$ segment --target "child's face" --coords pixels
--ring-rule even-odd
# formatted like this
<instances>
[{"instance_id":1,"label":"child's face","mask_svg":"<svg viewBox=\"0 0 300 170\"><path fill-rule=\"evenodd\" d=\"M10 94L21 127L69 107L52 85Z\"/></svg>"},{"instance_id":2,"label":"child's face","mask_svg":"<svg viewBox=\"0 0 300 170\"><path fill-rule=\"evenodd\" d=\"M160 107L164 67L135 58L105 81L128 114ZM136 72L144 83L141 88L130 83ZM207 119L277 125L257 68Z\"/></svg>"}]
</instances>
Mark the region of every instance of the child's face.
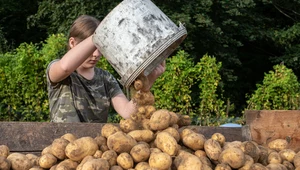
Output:
<instances>
[{"instance_id":1,"label":"child's face","mask_svg":"<svg viewBox=\"0 0 300 170\"><path fill-rule=\"evenodd\" d=\"M83 67L87 68L91 68L95 67L98 62L99 61L101 56L102 56L101 52L97 49L96 49L91 56L86 59L82 65Z\"/></svg>"}]
</instances>

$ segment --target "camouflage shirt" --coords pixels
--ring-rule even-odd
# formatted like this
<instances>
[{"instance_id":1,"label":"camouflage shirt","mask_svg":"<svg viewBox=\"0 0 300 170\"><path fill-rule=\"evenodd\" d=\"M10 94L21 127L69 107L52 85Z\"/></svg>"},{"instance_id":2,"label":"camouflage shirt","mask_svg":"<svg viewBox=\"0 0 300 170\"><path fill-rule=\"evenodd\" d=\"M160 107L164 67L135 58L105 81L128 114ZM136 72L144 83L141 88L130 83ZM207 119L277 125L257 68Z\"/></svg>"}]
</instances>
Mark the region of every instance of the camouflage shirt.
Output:
<instances>
[{"instance_id":1,"label":"camouflage shirt","mask_svg":"<svg viewBox=\"0 0 300 170\"><path fill-rule=\"evenodd\" d=\"M86 79L75 71L72 74L62 81L54 85L51 85L48 75L49 67L53 62L57 61L56 59L49 64L46 72L47 74L47 84L49 101L50 113L51 122L99 122L103 123L107 122L109 107L110 109L111 98L123 92L122 91L116 79L110 73L99 68L95 68L95 74L92 80L88 80Z\"/></svg>"}]
</instances>

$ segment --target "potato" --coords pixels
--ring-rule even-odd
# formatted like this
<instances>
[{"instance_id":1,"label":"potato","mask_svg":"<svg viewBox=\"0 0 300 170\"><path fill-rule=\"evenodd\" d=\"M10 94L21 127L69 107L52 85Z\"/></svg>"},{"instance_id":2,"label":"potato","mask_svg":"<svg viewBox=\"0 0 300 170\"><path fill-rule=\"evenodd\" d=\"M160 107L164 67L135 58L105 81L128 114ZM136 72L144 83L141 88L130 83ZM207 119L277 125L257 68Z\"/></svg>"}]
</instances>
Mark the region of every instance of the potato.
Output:
<instances>
[{"instance_id":1,"label":"potato","mask_svg":"<svg viewBox=\"0 0 300 170\"><path fill-rule=\"evenodd\" d=\"M299 153L298 151L294 157L293 163L296 168L300 167L300 150Z\"/></svg>"},{"instance_id":2,"label":"potato","mask_svg":"<svg viewBox=\"0 0 300 170\"><path fill-rule=\"evenodd\" d=\"M207 155L205 151L203 150L196 150L194 153L194 155L199 156L197 157L204 156L206 157Z\"/></svg>"},{"instance_id":3,"label":"potato","mask_svg":"<svg viewBox=\"0 0 300 170\"><path fill-rule=\"evenodd\" d=\"M52 147L50 144L49 146L47 146L42 150L41 155L43 155L48 153L52 154L51 146Z\"/></svg>"},{"instance_id":4,"label":"potato","mask_svg":"<svg viewBox=\"0 0 300 170\"><path fill-rule=\"evenodd\" d=\"M259 163L255 163L251 165L250 170L270 170L268 168L263 165Z\"/></svg>"},{"instance_id":5,"label":"potato","mask_svg":"<svg viewBox=\"0 0 300 170\"><path fill-rule=\"evenodd\" d=\"M168 110L164 109L161 109L154 111L150 119L150 128L153 130L163 130L170 126L171 115L170 115Z\"/></svg>"},{"instance_id":6,"label":"potato","mask_svg":"<svg viewBox=\"0 0 300 170\"><path fill-rule=\"evenodd\" d=\"M43 168L48 169L50 168L57 163L57 158L53 155L49 153L43 155L39 158L38 162L38 165Z\"/></svg>"},{"instance_id":7,"label":"potato","mask_svg":"<svg viewBox=\"0 0 300 170\"><path fill-rule=\"evenodd\" d=\"M148 144L142 143L140 143L136 145L131 149L130 154L132 157L135 163L143 162L148 160L151 152Z\"/></svg>"},{"instance_id":8,"label":"potato","mask_svg":"<svg viewBox=\"0 0 300 170\"><path fill-rule=\"evenodd\" d=\"M124 152L120 154L119 154L117 158L117 164L123 168L124 169L129 169L134 167L134 163L133 159L129 153Z\"/></svg>"},{"instance_id":9,"label":"potato","mask_svg":"<svg viewBox=\"0 0 300 170\"><path fill-rule=\"evenodd\" d=\"M55 138L51 145L51 154L52 154L57 158L60 160L62 160L66 158L65 150L66 146L70 143L69 141L63 138L57 138L56 140Z\"/></svg>"},{"instance_id":10,"label":"potato","mask_svg":"<svg viewBox=\"0 0 300 170\"><path fill-rule=\"evenodd\" d=\"M8 146L6 145L0 145L0 156L2 156L6 158L8 158L6 157L10 154L10 150Z\"/></svg>"},{"instance_id":11,"label":"potato","mask_svg":"<svg viewBox=\"0 0 300 170\"><path fill-rule=\"evenodd\" d=\"M107 160L102 158L95 158L97 159L93 159L89 160L82 165L82 170L109 170L110 168L110 166Z\"/></svg>"},{"instance_id":12,"label":"potato","mask_svg":"<svg viewBox=\"0 0 300 170\"><path fill-rule=\"evenodd\" d=\"M128 135L135 139L138 142L143 141L148 143L149 142L153 141L154 139L154 135L153 131L149 130L134 130L126 134Z\"/></svg>"},{"instance_id":13,"label":"potato","mask_svg":"<svg viewBox=\"0 0 300 170\"><path fill-rule=\"evenodd\" d=\"M284 149L287 149L288 145L288 142L286 140L282 139L276 139L268 143L268 148L272 149L278 152Z\"/></svg>"},{"instance_id":14,"label":"potato","mask_svg":"<svg viewBox=\"0 0 300 170\"><path fill-rule=\"evenodd\" d=\"M169 113L171 117L170 120L169 126L171 126L178 123L179 119L179 115L174 112L170 111Z\"/></svg>"},{"instance_id":15,"label":"potato","mask_svg":"<svg viewBox=\"0 0 300 170\"><path fill-rule=\"evenodd\" d=\"M254 162L257 162L260 156L260 151L257 145L252 141L245 141L244 143L243 141L241 148L244 153L252 157Z\"/></svg>"},{"instance_id":16,"label":"potato","mask_svg":"<svg viewBox=\"0 0 300 170\"><path fill-rule=\"evenodd\" d=\"M258 163L262 163L261 164L266 166L268 163L268 157L269 153L268 152L268 148L267 148L263 146L259 145L258 147L260 151L258 162Z\"/></svg>"},{"instance_id":17,"label":"potato","mask_svg":"<svg viewBox=\"0 0 300 170\"><path fill-rule=\"evenodd\" d=\"M156 110L156 108L152 105L148 105L144 107L145 109L145 114L144 112L145 118L150 119L150 118L152 115Z\"/></svg>"},{"instance_id":18,"label":"potato","mask_svg":"<svg viewBox=\"0 0 300 170\"><path fill-rule=\"evenodd\" d=\"M172 127L176 129L179 130L179 125L177 124L173 124L173 125L169 127Z\"/></svg>"},{"instance_id":19,"label":"potato","mask_svg":"<svg viewBox=\"0 0 300 170\"><path fill-rule=\"evenodd\" d=\"M202 168L205 170L213 170L213 168L205 164L202 164Z\"/></svg>"},{"instance_id":20,"label":"potato","mask_svg":"<svg viewBox=\"0 0 300 170\"><path fill-rule=\"evenodd\" d=\"M99 135L101 136L96 136L94 139L98 145L100 148L100 146L105 144L106 146L107 142L107 138L103 136Z\"/></svg>"},{"instance_id":21,"label":"potato","mask_svg":"<svg viewBox=\"0 0 300 170\"><path fill-rule=\"evenodd\" d=\"M145 119L145 118L144 114L143 114L139 112L135 112L130 115L130 119L137 123L140 128L141 124L140 122L144 119Z\"/></svg>"},{"instance_id":22,"label":"potato","mask_svg":"<svg viewBox=\"0 0 300 170\"><path fill-rule=\"evenodd\" d=\"M12 153L8 155L7 160L9 160L11 163L11 168L14 170L27 170L31 168L32 166L33 168L33 166L29 158L26 157L25 154L19 153Z\"/></svg>"},{"instance_id":23,"label":"potato","mask_svg":"<svg viewBox=\"0 0 300 170\"><path fill-rule=\"evenodd\" d=\"M63 135L62 134L61 138L65 139L70 142L71 142L77 139L77 138L74 134L70 133L67 133Z\"/></svg>"},{"instance_id":24,"label":"potato","mask_svg":"<svg viewBox=\"0 0 300 170\"><path fill-rule=\"evenodd\" d=\"M282 163L282 159L279 154L278 152L274 151L272 152L268 155L268 163L271 164L281 164Z\"/></svg>"},{"instance_id":25,"label":"potato","mask_svg":"<svg viewBox=\"0 0 300 170\"><path fill-rule=\"evenodd\" d=\"M204 144L206 140L205 136L201 134L197 133L190 129L183 129L181 133L181 139L184 145L194 150L194 151L202 149L204 149Z\"/></svg>"},{"instance_id":26,"label":"potato","mask_svg":"<svg viewBox=\"0 0 300 170\"><path fill-rule=\"evenodd\" d=\"M189 152L189 153L193 154L194 152L195 151L183 145L178 145L179 149L177 150L179 150L178 153L179 153L179 151L181 151Z\"/></svg>"},{"instance_id":27,"label":"potato","mask_svg":"<svg viewBox=\"0 0 300 170\"><path fill-rule=\"evenodd\" d=\"M248 155L245 155L245 164L240 168L238 169L241 170L249 170L254 163L254 161L252 157Z\"/></svg>"},{"instance_id":28,"label":"potato","mask_svg":"<svg viewBox=\"0 0 300 170\"><path fill-rule=\"evenodd\" d=\"M214 133L211 137L211 139L216 140L218 143L219 141L220 146L223 147L226 141L226 139L224 135L220 133Z\"/></svg>"},{"instance_id":29,"label":"potato","mask_svg":"<svg viewBox=\"0 0 300 170\"><path fill-rule=\"evenodd\" d=\"M205 165L211 168L213 167L212 164L212 163L208 157L204 156L196 156L199 157L199 158L202 163L202 165Z\"/></svg>"},{"instance_id":30,"label":"potato","mask_svg":"<svg viewBox=\"0 0 300 170\"><path fill-rule=\"evenodd\" d=\"M108 137L107 141L109 149L113 150L119 154L120 153L125 152L129 153L133 146L135 146L137 143L135 139L121 131L119 132L117 132L112 135Z\"/></svg>"},{"instance_id":31,"label":"potato","mask_svg":"<svg viewBox=\"0 0 300 170\"><path fill-rule=\"evenodd\" d=\"M97 150L93 156L95 158L101 158L103 153L103 151L99 150Z\"/></svg>"},{"instance_id":32,"label":"potato","mask_svg":"<svg viewBox=\"0 0 300 170\"><path fill-rule=\"evenodd\" d=\"M109 138L107 137L115 133L116 132L121 131L121 128L111 123L107 123L106 125L105 123L101 130L101 135L106 138Z\"/></svg>"},{"instance_id":33,"label":"potato","mask_svg":"<svg viewBox=\"0 0 300 170\"><path fill-rule=\"evenodd\" d=\"M143 84L142 80L138 79L137 78L134 82L134 89L138 91L142 89L143 88Z\"/></svg>"},{"instance_id":34,"label":"potato","mask_svg":"<svg viewBox=\"0 0 300 170\"><path fill-rule=\"evenodd\" d=\"M207 155L211 160L216 160L214 161L218 160L219 157L222 151L222 149L218 141L211 139L209 139L205 141L204 145L204 149Z\"/></svg>"},{"instance_id":35,"label":"potato","mask_svg":"<svg viewBox=\"0 0 300 170\"><path fill-rule=\"evenodd\" d=\"M282 164L288 169L286 170L293 170L296 168L294 166L291 162L284 160Z\"/></svg>"},{"instance_id":36,"label":"potato","mask_svg":"<svg viewBox=\"0 0 300 170\"><path fill-rule=\"evenodd\" d=\"M99 149L104 152L110 149L108 147L107 144L107 139L105 137L101 136L96 136L94 139L98 145Z\"/></svg>"},{"instance_id":37,"label":"potato","mask_svg":"<svg viewBox=\"0 0 300 170\"><path fill-rule=\"evenodd\" d=\"M228 164L222 163L218 164L217 164L214 170L231 170L231 168Z\"/></svg>"},{"instance_id":38,"label":"potato","mask_svg":"<svg viewBox=\"0 0 300 170\"><path fill-rule=\"evenodd\" d=\"M140 129L139 124L131 119L122 119L119 124L122 131L126 133L130 132L131 131Z\"/></svg>"},{"instance_id":39,"label":"potato","mask_svg":"<svg viewBox=\"0 0 300 170\"><path fill-rule=\"evenodd\" d=\"M141 121L141 125L142 129L147 130L145 129L150 130L151 130L150 125L150 119L144 119Z\"/></svg>"},{"instance_id":40,"label":"potato","mask_svg":"<svg viewBox=\"0 0 300 170\"><path fill-rule=\"evenodd\" d=\"M150 170L151 168L148 162L140 162L136 164L135 169L136 170Z\"/></svg>"},{"instance_id":41,"label":"potato","mask_svg":"<svg viewBox=\"0 0 300 170\"><path fill-rule=\"evenodd\" d=\"M190 116L186 115L179 115L179 119L177 123L179 127L187 126L191 125L192 120L191 120Z\"/></svg>"},{"instance_id":42,"label":"potato","mask_svg":"<svg viewBox=\"0 0 300 170\"><path fill-rule=\"evenodd\" d=\"M286 161L293 162L294 158L296 154L295 151L294 151L290 149L284 149L280 151L279 150L279 154L283 161Z\"/></svg>"},{"instance_id":43,"label":"potato","mask_svg":"<svg viewBox=\"0 0 300 170\"><path fill-rule=\"evenodd\" d=\"M221 163L228 164L231 168L236 169L240 168L241 167L245 164L245 155L241 149L240 148L236 148L232 147L233 148L229 148L222 151L219 157L218 161Z\"/></svg>"},{"instance_id":44,"label":"potato","mask_svg":"<svg viewBox=\"0 0 300 170\"><path fill-rule=\"evenodd\" d=\"M242 142L240 141L232 141L230 142L225 142L223 148L223 149L234 148L241 148L242 146Z\"/></svg>"},{"instance_id":45,"label":"potato","mask_svg":"<svg viewBox=\"0 0 300 170\"><path fill-rule=\"evenodd\" d=\"M201 160L196 156L192 154L185 151L180 151L182 152L179 152L178 156L176 156L173 163L174 163L174 165L177 169L178 170L188 170L186 169L194 170L198 170L203 168L203 166Z\"/></svg>"},{"instance_id":46,"label":"potato","mask_svg":"<svg viewBox=\"0 0 300 170\"><path fill-rule=\"evenodd\" d=\"M172 161L172 159L170 155L166 153L162 152L160 153L151 153L150 157L149 158L149 166L152 168L154 168L162 170L167 170L171 167Z\"/></svg>"},{"instance_id":47,"label":"potato","mask_svg":"<svg viewBox=\"0 0 300 170\"><path fill-rule=\"evenodd\" d=\"M137 108L137 112L141 114L145 115L146 111L146 106L138 106ZM153 105L153 107L154 107L154 106Z\"/></svg>"},{"instance_id":48,"label":"potato","mask_svg":"<svg viewBox=\"0 0 300 170\"><path fill-rule=\"evenodd\" d=\"M2 156L0 156L0 169L3 170L10 170L11 168L11 162L9 160L8 161L6 157Z\"/></svg>"},{"instance_id":49,"label":"potato","mask_svg":"<svg viewBox=\"0 0 300 170\"><path fill-rule=\"evenodd\" d=\"M108 162L110 166L117 165L117 160L118 154L113 150L110 150L106 151L103 153L101 158L102 158L108 161Z\"/></svg>"},{"instance_id":50,"label":"potato","mask_svg":"<svg viewBox=\"0 0 300 170\"><path fill-rule=\"evenodd\" d=\"M76 170L84 170L82 168L84 163L85 163L90 160L95 159L93 156L89 155L85 157L84 157L80 163L76 168Z\"/></svg>"},{"instance_id":51,"label":"potato","mask_svg":"<svg viewBox=\"0 0 300 170\"><path fill-rule=\"evenodd\" d=\"M155 141L154 142L157 147L158 148L164 152L170 155L171 156L175 156L177 153L179 148L177 142L173 136L172 136L167 132L159 132L156 137Z\"/></svg>"},{"instance_id":52,"label":"potato","mask_svg":"<svg viewBox=\"0 0 300 170\"><path fill-rule=\"evenodd\" d=\"M79 163L70 159L66 159L57 164L56 168L54 169L57 170L73 170L73 169L75 170L79 164L77 164Z\"/></svg>"},{"instance_id":53,"label":"potato","mask_svg":"<svg viewBox=\"0 0 300 170\"><path fill-rule=\"evenodd\" d=\"M121 166L115 165L109 168L111 169L108 170L123 170L123 168Z\"/></svg>"},{"instance_id":54,"label":"potato","mask_svg":"<svg viewBox=\"0 0 300 170\"><path fill-rule=\"evenodd\" d=\"M193 133L195 132L191 129L187 127L183 127L178 130L180 134L181 140L186 136L192 133Z\"/></svg>"},{"instance_id":55,"label":"potato","mask_svg":"<svg viewBox=\"0 0 300 170\"><path fill-rule=\"evenodd\" d=\"M33 166L33 167L28 170L44 170L44 169L38 166Z\"/></svg>"},{"instance_id":56,"label":"potato","mask_svg":"<svg viewBox=\"0 0 300 170\"><path fill-rule=\"evenodd\" d=\"M53 166L48 170L56 170L57 164Z\"/></svg>"},{"instance_id":57,"label":"potato","mask_svg":"<svg viewBox=\"0 0 300 170\"><path fill-rule=\"evenodd\" d=\"M136 102L138 106L147 105L154 105L155 101L155 99L153 95L150 91L146 92L139 92L135 93L135 95L133 97Z\"/></svg>"},{"instance_id":58,"label":"potato","mask_svg":"<svg viewBox=\"0 0 300 170\"><path fill-rule=\"evenodd\" d=\"M66 156L70 159L74 161L81 161L85 156L90 155L94 155L97 150L99 149L98 145L94 139L90 137L81 137L71 142L66 146L65 151Z\"/></svg>"},{"instance_id":59,"label":"potato","mask_svg":"<svg viewBox=\"0 0 300 170\"><path fill-rule=\"evenodd\" d=\"M38 161L39 157L36 155L29 153L25 155L31 162L33 166L37 166L38 165Z\"/></svg>"},{"instance_id":60,"label":"potato","mask_svg":"<svg viewBox=\"0 0 300 170\"><path fill-rule=\"evenodd\" d=\"M287 170L287 169L284 165L276 163L271 163L266 166L269 170Z\"/></svg>"},{"instance_id":61,"label":"potato","mask_svg":"<svg viewBox=\"0 0 300 170\"><path fill-rule=\"evenodd\" d=\"M175 139L178 143L180 140L180 135L178 131L178 130L173 127L169 127L165 129L164 128L163 132L167 132L171 134Z\"/></svg>"},{"instance_id":62,"label":"potato","mask_svg":"<svg viewBox=\"0 0 300 170\"><path fill-rule=\"evenodd\" d=\"M150 148L150 152L153 153L159 153L163 151L158 148Z\"/></svg>"}]
</instances>

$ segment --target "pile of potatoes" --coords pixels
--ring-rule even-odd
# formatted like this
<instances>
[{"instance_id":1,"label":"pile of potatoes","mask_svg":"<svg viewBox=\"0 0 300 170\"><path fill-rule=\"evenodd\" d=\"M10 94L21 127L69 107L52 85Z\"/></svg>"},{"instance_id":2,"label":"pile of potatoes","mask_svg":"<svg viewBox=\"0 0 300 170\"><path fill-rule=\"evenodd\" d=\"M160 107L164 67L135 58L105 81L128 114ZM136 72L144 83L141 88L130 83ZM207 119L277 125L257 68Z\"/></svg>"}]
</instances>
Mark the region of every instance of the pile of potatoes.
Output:
<instances>
[{"instance_id":1,"label":"pile of potatoes","mask_svg":"<svg viewBox=\"0 0 300 170\"><path fill-rule=\"evenodd\" d=\"M93 137L88 136L82 137L78 137L73 134L68 133L58 138L54 139L50 145L44 148L40 155L16 153L16 152L11 153L8 147L4 145L0 145L0 170L79 170L158 170L233 170L300 170L300 153L289 149L287 141L282 139L277 139L272 141L265 146L262 146L252 141L226 141L225 137L220 133L216 133L208 137L201 134L197 133L189 126L191 122L189 116L185 116L163 109L157 109L153 106L154 102L154 97L148 92L144 92L140 90L144 82L135 80L133 97L137 103L138 111L129 118L131 119L123 120L118 124L107 123L102 127L100 135Z\"/></svg>"}]
</instances>

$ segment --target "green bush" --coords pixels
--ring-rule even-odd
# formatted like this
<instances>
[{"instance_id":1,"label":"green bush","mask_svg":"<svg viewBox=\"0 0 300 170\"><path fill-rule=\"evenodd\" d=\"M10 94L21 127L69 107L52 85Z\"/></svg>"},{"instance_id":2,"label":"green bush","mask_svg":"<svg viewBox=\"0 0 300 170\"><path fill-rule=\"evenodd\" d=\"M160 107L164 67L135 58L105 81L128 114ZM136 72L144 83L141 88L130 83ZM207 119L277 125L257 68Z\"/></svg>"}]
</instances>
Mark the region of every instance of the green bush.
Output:
<instances>
[{"instance_id":1,"label":"green bush","mask_svg":"<svg viewBox=\"0 0 300 170\"><path fill-rule=\"evenodd\" d=\"M6 53L0 56L0 72L1 78L0 89L3 89L0 91L1 107L1 112L0 121L47 121L49 118L48 96L47 91L45 72L47 65L52 59L58 58L65 49L66 39L64 35L59 34L57 35L51 35L44 43L36 44L30 44L24 43L12 52Z\"/></svg>"},{"instance_id":2,"label":"green bush","mask_svg":"<svg viewBox=\"0 0 300 170\"><path fill-rule=\"evenodd\" d=\"M181 50L175 55L167 59L167 67L165 72L155 83L153 87L153 93L155 97L155 104L156 108L162 108L185 115L189 115L193 120L193 124L200 125L219 125L223 123L227 123L229 121L233 122L233 119L228 117L225 113L226 107L221 95L219 97L218 92L222 92L219 82L220 82L221 78L218 72L221 67L221 63L217 63L215 58L207 55L203 56L200 61L195 64L191 59L187 53Z\"/></svg>"},{"instance_id":3,"label":"green bush","mask_svg":"<svg viewBox=\"0 0 300 170\"><path fill-rule=\"evenodd\" d=\"M270 71L267 75L266 73L262 84L257 84L257 89L251 96L248 95L247 105L248 104L247 110L298 110L300 105L299 101L300 91L300 87L296 76L291 69L287 68L285 65L282 64L273 66L274 71Z\"/></svg>"},{"instance_id":4,"label":"green bush","mask_svg":"<svg viewBox=\"0 0 300 170\"><path fill-rule=\"evenodd\" d=\"M222 98L222 90L220 86L221 77L219 71L221 67L221 63L216 61L216 59L207 55L204 55L195 67L196 67L199 73L199 77L200 81L198 84L200 90L199 95L200 102L199 103L199 107L197 110L201 116L198 117L197 124L204 125L218 125L221 123L225 123L220 121L226 117L226 107L225 103ZM218 88L221 92L219 97L218 93Z\"/></svg>"},{"instance_id":5,"label":"green bush","mask_svg":"<svg viewBox=\"0 0 300 170\"><path fill-rule=\"evenodd\" d=\"M177 54L171 57L167 58L166 65L166 70L161 77L158 78L153 86L152 90L155 97L155 106L158 108L162 108L166 109L186 115L190 115L191 116L195 114L195 110L193 108L191 95L192 91L191 88L197 81L198 76L196 69L192 60L188 58L188 54L183 51L179 51Z\"/></svg>"}]
</instances>

